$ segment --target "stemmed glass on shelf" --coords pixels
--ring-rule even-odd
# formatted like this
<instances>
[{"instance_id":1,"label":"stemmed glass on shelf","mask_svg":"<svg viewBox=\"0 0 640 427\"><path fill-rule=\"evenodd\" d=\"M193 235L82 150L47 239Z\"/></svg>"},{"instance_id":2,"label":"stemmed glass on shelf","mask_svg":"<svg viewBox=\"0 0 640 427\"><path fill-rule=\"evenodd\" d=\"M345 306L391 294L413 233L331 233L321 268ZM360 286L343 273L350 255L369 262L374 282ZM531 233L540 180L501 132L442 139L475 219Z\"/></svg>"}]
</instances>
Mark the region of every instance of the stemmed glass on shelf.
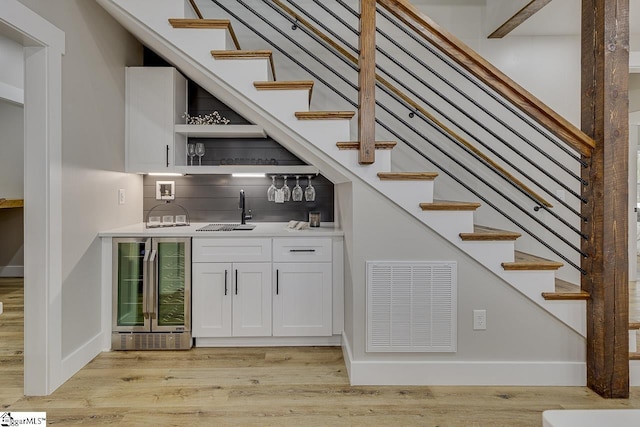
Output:
<instances>
[{"instance_id":1,"label":"stemmed glass on shelf","mask_svg":"<svg viewBox=\"0 0 640 427\"><path fill-rule=\"evenodd\" d=\"M293 188L292 193L292 197L293 201L302 201L303 197L303 191L299 184L299 176L296 176L296 186Z\"/></svg>"},{"instance_id":2,"label":"stemmed glass on shelf","mask_svg":"<svg viewBox=\"0 0 640 427\"><path fill-rule=\"evenodd\" d=\"M315 188L312 186L311 181L311 175L308 175L308 185L305 190L304 194L305 196L305 200L309 202L310 201L315 201L316 193Z\"/></svg>"},{"instance_id":3,"label":"stemmed glass on shelf","mask_svg":"<svg viewBox=\"0 0 640 427\"><path fill-rule=\"evenodd\" d=\"M193 157L195 156L196 152L195 148L195 144L191 143L190 143L188 144L187 145L187 153L190 159L190 163L192 167L193 165Z\"/></svg>"},{"instance_id":4,"label":"stemmed glass on shelf","mask_svg":"<svg viewBox=\"0 0 640 427\"><path fill-rule=\"evenodd\" d=\"M275 196L277 189L275 185L275 176L272 176L272 183L270 187L268 188L267 193L268 201L273 202L275 201Z\"/></svg>"},{"instance_id":5,"label":"stemmed glass on shelf","mask_svg":"<svg viewBox=\"0 0 640 427\"><path fill-rule=\"evenodd\" d=\"M282 188L280 189L283 191L284 199L285 202L290 200L291 195L291 191L287 184L287 177L286 175L282 178L284 178L284 183Z\"/></svg>"},{"instance_id":6,"label":"stemmed glass on shelf","mask_svg":"<svg viewBox=\"0 0 640 427\"><path fill-rule=\"evenodd\" d=\"M195 153L199 158L199 165L201 166L202 163L201 162L202 157L205 153L205 148L204 143L196 143L195 149Z\"/></svg>"}]
</instances>

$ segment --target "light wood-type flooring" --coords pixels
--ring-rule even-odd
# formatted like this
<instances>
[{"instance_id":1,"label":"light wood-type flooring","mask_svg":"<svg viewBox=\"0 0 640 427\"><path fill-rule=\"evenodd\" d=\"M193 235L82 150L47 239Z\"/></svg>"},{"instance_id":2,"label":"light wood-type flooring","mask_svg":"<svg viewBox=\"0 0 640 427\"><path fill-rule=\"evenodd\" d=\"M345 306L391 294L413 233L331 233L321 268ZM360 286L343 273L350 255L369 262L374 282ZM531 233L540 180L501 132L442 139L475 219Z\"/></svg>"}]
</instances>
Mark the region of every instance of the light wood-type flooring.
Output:
<instances>
[{"instance_id":1,"label":"light wood-type flooring","mask_svg":"<svg viewBox=\"0 0 640 427\"><path fill-rule=\"evenodd\" d=\"M548 409L577 408L640 408L640 388L632 388L630 400L606 400L584 387L353 387L349 385L340 348L251 348L195 349L184 352L113 352L101 354L51 395L46 397L23 397L23 289L21 280L0 279L0 301L4 302L4 314L0 315L0 411L46 411L48 425L205 426L493 426L541 426L541 412Z\"/></svg>"}]
</instances>

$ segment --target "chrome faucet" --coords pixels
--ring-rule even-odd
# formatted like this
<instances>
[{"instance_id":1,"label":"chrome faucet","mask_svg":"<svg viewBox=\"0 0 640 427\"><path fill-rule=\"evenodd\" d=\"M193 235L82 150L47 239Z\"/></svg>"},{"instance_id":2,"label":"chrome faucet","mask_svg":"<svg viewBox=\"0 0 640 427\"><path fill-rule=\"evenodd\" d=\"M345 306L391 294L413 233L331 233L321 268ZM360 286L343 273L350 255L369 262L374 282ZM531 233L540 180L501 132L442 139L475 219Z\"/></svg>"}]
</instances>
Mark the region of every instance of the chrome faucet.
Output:
<instances>
[{"instance_id":1,"label":"chrome faucet","mask_svg":"<svg viewBox=\"0 0 640 427\"><path fill-rule=\"evenodd\" d=\"M252 218L251 210L248 211L248 214L246 214L245 209L246 202L245 201L245 193L243 189L240 190L239 209L241 209L241 224L246 224L246 220Z\"/></svg>"}]
</instances>

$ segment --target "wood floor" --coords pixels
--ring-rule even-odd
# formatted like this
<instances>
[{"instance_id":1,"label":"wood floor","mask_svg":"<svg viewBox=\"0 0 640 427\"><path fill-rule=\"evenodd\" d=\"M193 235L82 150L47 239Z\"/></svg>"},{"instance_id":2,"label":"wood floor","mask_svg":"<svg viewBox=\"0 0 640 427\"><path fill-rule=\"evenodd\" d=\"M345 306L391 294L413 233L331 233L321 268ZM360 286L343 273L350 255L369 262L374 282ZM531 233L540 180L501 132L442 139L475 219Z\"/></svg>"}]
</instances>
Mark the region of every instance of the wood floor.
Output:
<instances>
[{"instance_id":1,"label":"wood floor","mask_svg":"<svg viewBox=\"0 0 640 427\"><path fill-rule=\"evenodd\" d=\"M0 315L0 411L46 411L49 425L216 426L391 426L541 426L541 412L550 409L577 408L640 408L640 387L632 388L630 400L605 400L583 387L353 387L349 385L340 348L306 348L196 349L185 352L114 352L101 354L49 397L23 397L23 331L23 293L21 280L0 279L0 301L4 302L4 314Z\"/></svg>"}]
</instances>

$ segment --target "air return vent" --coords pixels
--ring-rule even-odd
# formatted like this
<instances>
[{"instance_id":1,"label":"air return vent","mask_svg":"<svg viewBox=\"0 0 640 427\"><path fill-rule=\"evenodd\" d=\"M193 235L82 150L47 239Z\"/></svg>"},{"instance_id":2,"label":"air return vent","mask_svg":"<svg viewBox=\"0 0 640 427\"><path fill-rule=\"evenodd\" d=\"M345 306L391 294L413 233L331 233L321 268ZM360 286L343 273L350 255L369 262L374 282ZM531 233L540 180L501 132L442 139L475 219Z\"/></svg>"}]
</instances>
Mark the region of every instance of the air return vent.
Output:
<instances>
[{"instance_id":1,"label":"air return vent","mask_svg":"<svg viewBox=\"0 0 640 427\"><path fill-rule=\"evenodd\" d=\"M455 262L367 262L367 352L456 352L457 312L457 266Z\"/></svg>"}]
</instances>

